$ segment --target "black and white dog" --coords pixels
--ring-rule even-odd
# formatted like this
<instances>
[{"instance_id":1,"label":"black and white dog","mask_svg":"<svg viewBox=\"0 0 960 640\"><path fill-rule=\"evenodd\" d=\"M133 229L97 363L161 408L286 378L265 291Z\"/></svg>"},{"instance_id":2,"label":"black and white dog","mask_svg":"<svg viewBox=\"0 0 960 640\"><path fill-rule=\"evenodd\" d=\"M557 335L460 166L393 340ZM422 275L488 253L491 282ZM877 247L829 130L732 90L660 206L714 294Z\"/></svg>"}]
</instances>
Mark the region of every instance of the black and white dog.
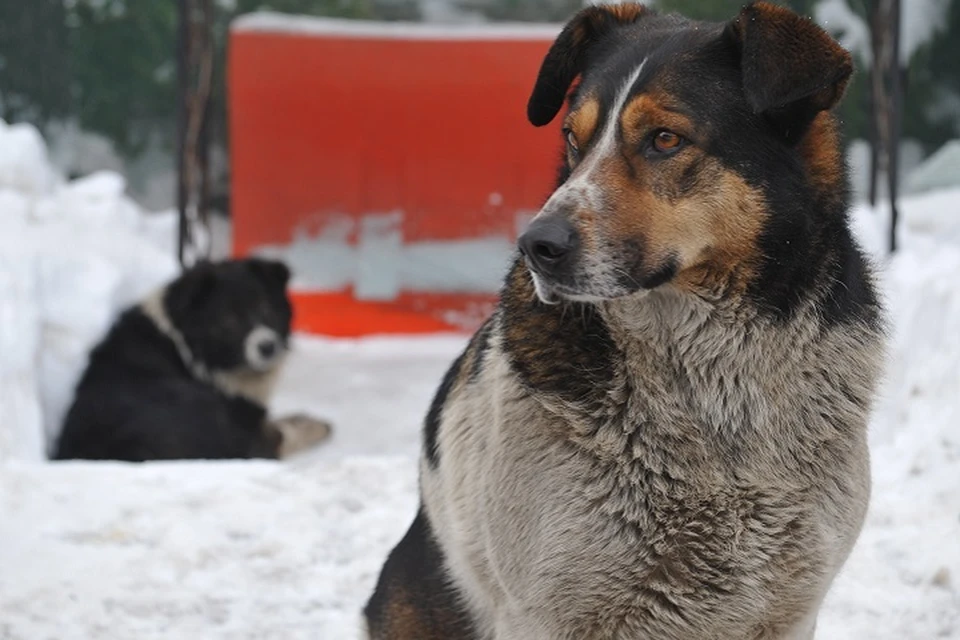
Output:
<instances>
[{"instance_id":1,"label":"black and white dog","mask_svg":"<svg viewBox=\"0 0 960 640\"><path fill-rule=\"evenodd\" d=\"M302 446L305 427L309 420L294 418L274 423L267 421L267 403L288 349L292 312L286 289L291 272L280 262L253 258L216 263L201 263L126 312L118 320L103 341L91 353L89 364L77 387L75 400L67 415L55 454L55 459L109 459L137 461L160 459L278 457ZM310 445L330 435L329 425L313 421Z\"/></svg>"}]
</instances>

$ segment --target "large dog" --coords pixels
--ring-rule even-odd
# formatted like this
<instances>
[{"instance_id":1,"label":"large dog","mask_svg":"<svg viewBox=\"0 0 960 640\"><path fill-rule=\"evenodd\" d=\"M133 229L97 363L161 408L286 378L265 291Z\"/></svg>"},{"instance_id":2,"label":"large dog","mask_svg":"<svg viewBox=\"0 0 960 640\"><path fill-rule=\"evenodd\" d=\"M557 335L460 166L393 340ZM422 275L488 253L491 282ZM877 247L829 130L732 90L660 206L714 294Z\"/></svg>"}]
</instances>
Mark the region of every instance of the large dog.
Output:
<instances>
[{"instance_id":1,"label":"large dog","mask_svg":"<svg viewBox=\"0 0 960 640\"><path fill-rule=\"evenodd\" d=\"M726 25L697 22L628 4L585 8L565 27L545 58L528 105L531 123L544 126L558 114L576 78L564 124L566 156L558 187L519 241L520 253L506 279L499 306L446 375L426 419L421 472L421 509L408 533L389 556L365 613L371 638L397 640L483 639L510 640L612 639L703 640L811 638L821 601L859 534L870 494L865 427L883 356L883 321L867 264L848 231L846 172L831 114L852 72L850 56L814 23L773 4L755 3Z\"/></svg>"}]
</instances>

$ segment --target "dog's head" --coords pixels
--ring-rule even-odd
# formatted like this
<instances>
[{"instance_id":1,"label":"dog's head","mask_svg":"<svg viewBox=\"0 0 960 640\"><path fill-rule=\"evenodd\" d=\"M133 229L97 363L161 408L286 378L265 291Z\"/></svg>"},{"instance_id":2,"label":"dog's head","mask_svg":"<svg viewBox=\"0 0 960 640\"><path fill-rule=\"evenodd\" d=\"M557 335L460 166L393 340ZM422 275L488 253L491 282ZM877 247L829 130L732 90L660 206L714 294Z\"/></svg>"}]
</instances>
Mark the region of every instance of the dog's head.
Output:
<instances>
[{"instance_id":1,"label":"dog's head","mask_svg":"<svg viewBox=\"0 0 960 640\"><path fill-rule=\"evenodd\" d=\"M193 357L209 371L245 371L266 373L274 369L281 361L287 349L291 326L292 312L286 289L290 274L288 268L281 262L256 258L215 263L204 262L194 266L167 287L164 296L165 311L170 323L183 338Z\"/></svg>"},{"instance_id":2,"label":"dog's head","mask_svg":"<svg viewBox=\"0 0 960 640\"><path fill-rule=\"evenodd\" d=\"M544 126L558 115L576 78L563 125L566 149L560 184L518 242L542 302L607 300L666 285L698 289L757 279L766 262L802 243L816 221L807 209L819 207L830 198L845 199L845 173L829 110L840 98L853 69L849 54L817 25L784 8L762 2L749 5L728 24L694 22L675 15L659 15L639 5L592 6L581 11L566 25L546 56L528 104L528 116L533 125Z\"/></svg>"}]
</instances>

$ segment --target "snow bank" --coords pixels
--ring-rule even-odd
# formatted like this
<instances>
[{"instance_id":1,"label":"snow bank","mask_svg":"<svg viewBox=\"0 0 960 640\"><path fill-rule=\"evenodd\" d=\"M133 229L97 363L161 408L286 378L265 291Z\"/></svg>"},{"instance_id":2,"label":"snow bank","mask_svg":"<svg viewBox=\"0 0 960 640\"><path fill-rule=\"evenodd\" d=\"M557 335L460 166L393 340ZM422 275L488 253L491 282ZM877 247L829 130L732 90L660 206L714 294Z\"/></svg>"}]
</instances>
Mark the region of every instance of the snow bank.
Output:
<instances>
[{"instance_id":1,"label":"snow bank","mask_svg":"<svg viewBox=\"0 0 960 640\"><path fill-rule=\"evenodd\" d=\"M895 639L960 638L960 477L960 188L904 199L898 239L901 249L891 261L884 254L889 212L861 206L854 210L854 226L864 245L871 248L882 274L882 290L890 313L891 345L885 381L875 408L870 434L873 474L873 495L866 525L851 558L828 597L818 638L884 638Z\"/></svg>"},{"instance_id":2,"label":"snow bank","mask_svg":"<svg viewBox=\"0 0 960 640\"><path fill-rule=\"evenodd\" d=\"M551 41L560 33L561 25L526 23L464 24L445 24L402 22L382 22L293 15L266 11L243 14L231 23L231 32L258 32L277 33L295 36L323 36L343 38L357 38L415 40L538 40Z\"/></svg>"},{"instance_id":3,"label":"snow bank","mask_svg":"<svg viewBox=\"0 0 960 640\"><path fill-rule=\"evenodd\" d=\"M912 0L902 3L900 31L900 63L906 65L915 52L938 32L946 28L946 15L950 0ZM814 7L814 17L819 24L839 38L841 45L859 56L862 61L869 64L873 55L869 28L865 20L851 9L851 3L846 0L820 0ZM853 5L862 7L863 3Z\"/></svg>"},{"instance_id":4,"label":"snow bank","mask_svg":"<svg viewBox=\"0 0 960 640\"><path fill-rule=\"evenodd\" d=\"M35 279L28 266L16 257L0 251L0 357L3 363L0 367L0 462L5 458L40 459L44 452L42 423L35 357L39 343L37 298Z\"/></svg>"},{"instance_id":5,"label":"snow bank","mask_svg":"<svg viewBox=\"0 0 960 640\"><path fill-rule=\"evenodd\" d=\"M960 140L950 140L913 170L908 176L906 185L908 190L913 193L924 192L939 189L946 189L960 187Z\"/></svg>"},{"instance_id":6,"label":"snow bank","mask_svg":"<svg viewBox=\"0 0 960 640\"><path fill-rule=\"evenodd\" d=\"M853 11L845 0L821 0L814 6L814 18L823 28L837 37L842 46L860 57L863 62L869 64L872 59L872 49L869 28L863 19Z\"/></svg>"},{"instance_id":7,"label":"snow bank","mask_svg":"<svg viewBox=\"0 0 960 640\"><path fill-rule=\"evenodd\" d=\"M314 465L281 464L261 462L173 463L138 466L111 464L0 465L0 572L0 637L17 639L54 638L60 640L201 638L205 639L346 640L360 637L359 597L369 589L384 557L416 512L416 469L408 458L366 457Z\"/></svg>"},{"instance_id":8,"label":"snow bank","mask_svg":"<svg viewBox=\"0 0 960 640\"><path fill-rule=\"evenodd\" d=\"M23 194L28 197L38 197L50 192L60 180L49 161L45 144L37 129L28 124L18 124L10 126L0 119L0 190L7 189Z\"/></svg>"},{"instance_id":9,"label":"snow bank","mask_svg":"<svg viewBox=\"0 0 960 640\"><path fill-rule=\"evenodd\" d=\"M31 125L8 126L0 121L0 316L7 318L0 327L0 398L11 398L0 402L0 458L39 459L57 433L91 346L102 336L117 312L176 274L177 266L172 253L153 240L161 228L173 232L176 218L172 213L148 215L126 196L124 178L112 172L99 172L71 182L62 181L51 166L40 134ZM17 358L9 357L8 344L16 343Z\"/></svg>"}]
</instances>

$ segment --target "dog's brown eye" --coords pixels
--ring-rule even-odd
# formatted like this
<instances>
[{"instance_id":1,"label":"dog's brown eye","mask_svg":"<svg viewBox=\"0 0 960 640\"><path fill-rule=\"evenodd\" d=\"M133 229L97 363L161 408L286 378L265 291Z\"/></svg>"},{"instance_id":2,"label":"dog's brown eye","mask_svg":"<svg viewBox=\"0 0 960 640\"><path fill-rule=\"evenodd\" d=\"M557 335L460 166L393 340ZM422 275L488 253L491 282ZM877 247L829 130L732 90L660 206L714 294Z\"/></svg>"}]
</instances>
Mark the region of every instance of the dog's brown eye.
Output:
<instances>
[{"instance_id":1,"label":"dog's brown eye","mask_svg":"<svg viewBox=\"0 0 960 640\"><path fill-rule=\"evenodd\" d=\"M675 151L681 146L683 139L680 135L668 130L661 130L653 137L653 146L656 151L662 153L667 153Z\"/></svg>"},{"instance_id":2,"label":"dog's brown eye","mask_svg":"<svg viewBox=\"0 0 960 640\"><path fill-rule=\"evenodd\" d=\"M565 132L566 143L570 152L575 156L578 154L579 150L577 139L572 130L566 129Z\"/></svg>"}]
</instances>

